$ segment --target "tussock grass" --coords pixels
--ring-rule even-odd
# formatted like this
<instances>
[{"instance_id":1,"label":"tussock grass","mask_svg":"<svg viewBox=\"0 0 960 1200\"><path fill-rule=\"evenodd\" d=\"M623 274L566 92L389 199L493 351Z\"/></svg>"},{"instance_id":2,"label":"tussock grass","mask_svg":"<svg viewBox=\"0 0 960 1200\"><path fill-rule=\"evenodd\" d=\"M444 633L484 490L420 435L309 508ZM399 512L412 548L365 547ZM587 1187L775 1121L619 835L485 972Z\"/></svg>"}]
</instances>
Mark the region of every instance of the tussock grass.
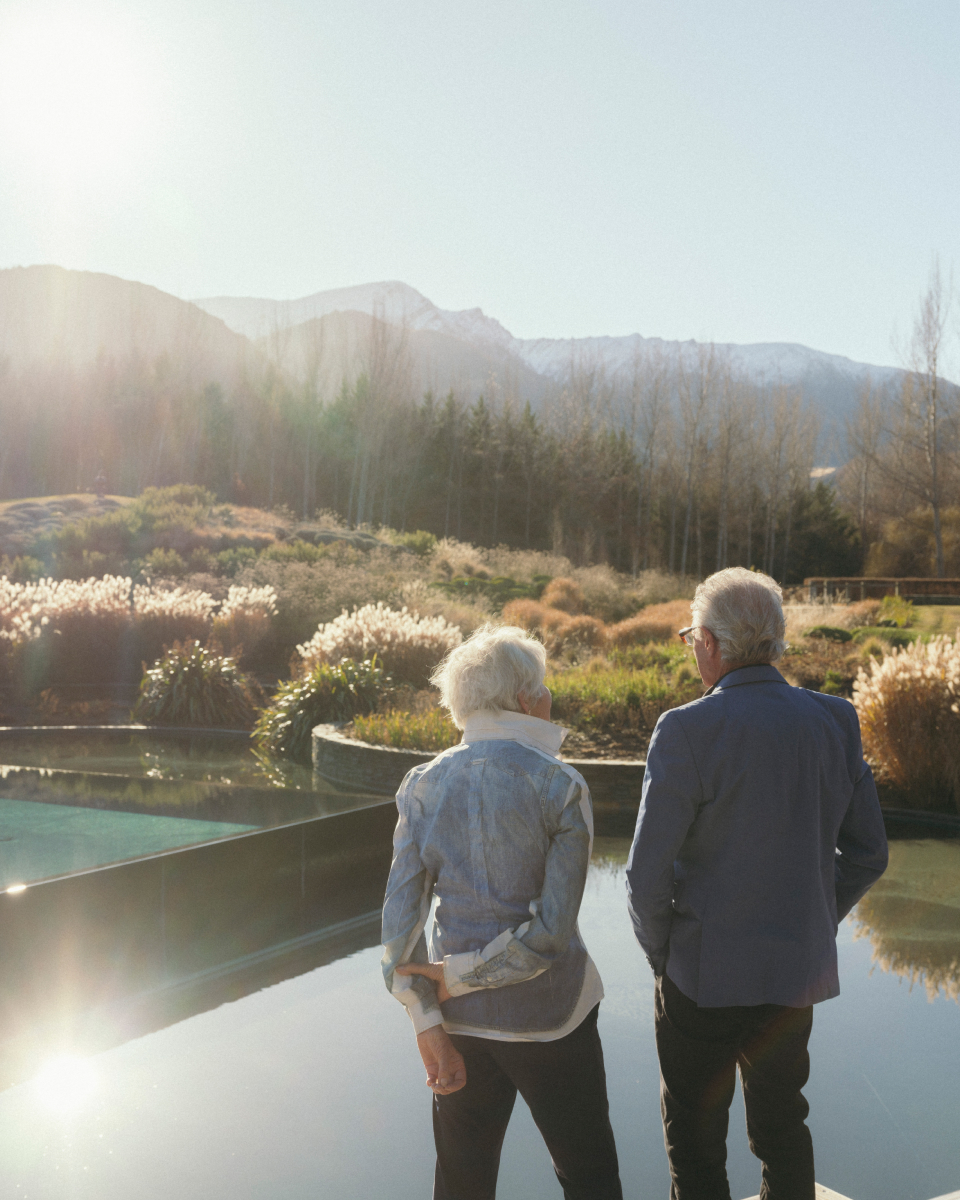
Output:
<instances>
[{"instance_id":1,"label":"tussock grass","mask_svg":"<svg viewBox=\"0 0 960 1200\"><path fill-rule=\"evenodd\" d=\"M548 675L546 682L553 695L553 715L556 720L577 730L587 732L650 734L662 713L699 697L703 689L697 673L686 656L675 657L665 651L660 659L636 667L623 660L611 662L601 659Z\"/></svg>"},{"instance_id":2,"label":"tussock grass","mask_svg":"<svg viewBox=\"0 0 960 1200\"><path fill-rule=\"evenodd\" d=\"M922 808L952 807L960 793L960 646L946 637L938 637L925 644L918 642L901 649L896 649L858 674L853 690L853 700L859 714L864 750L881 777L899 790L905 804Z\"/></svg>"},{"instance_id":3,"label":"tussock grass","mask_svg":"<svg viewBox=\"0 0 960 1200\"><path fill-rule=\"evenodd\" d=\"M256 684L240 672L234 659L205 649L197 642L174 645L144 676L139 697L132 713L134 720L154 725L249 729L253 726L262 697Z\"/></svg>"},{"instance_id":4,"label":"tussock grass","mask_svg":"<svg viewBox=\"0 0 960 1200\"><path fill-rule=\"evenodd\" d=\"M438 753L458 743L461 738L461 732L446 713L439 709L414 712L396 710L355 717L349 733L358 740L368 743L396 748Z\"/></svg>"}]
</instances>

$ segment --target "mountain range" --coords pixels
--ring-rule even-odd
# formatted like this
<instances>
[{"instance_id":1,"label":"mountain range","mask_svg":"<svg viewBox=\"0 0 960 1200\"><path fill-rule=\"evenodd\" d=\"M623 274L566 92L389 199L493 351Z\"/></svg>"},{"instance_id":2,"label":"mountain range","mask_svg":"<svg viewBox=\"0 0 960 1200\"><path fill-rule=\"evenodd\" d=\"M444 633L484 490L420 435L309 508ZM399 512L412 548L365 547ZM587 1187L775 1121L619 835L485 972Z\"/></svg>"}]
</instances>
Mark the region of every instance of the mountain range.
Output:
<instances>
[{"instance_id":1,"label":"mountain range","mask_svg":"<svg viewBox=\"0 0 960 1200\"><path fill-rule=\"evenodd\" d=\"M0 365L16 371L53 366L76 368L101 360L155 360L163 355L172 365L188 364L191 376L229 382L239 371L271 359L295 375L313 363L325 395L356 375L369 357L371 341L402 343L406 355L408 387L443 395L451 388L467 399L497 391L539 405L548 404L576 368L598 373L611 384L625 382L637 358L658 352L666 356L695 357L699 344L633 335L550 339L519 339L479 308L457 311L442 310L414 288L402 282L383 282L320 292L292 301L222 296L186 301L142 283L49 265L0 269ZM868 377L877 385L895 381L902 372L788 343L717 346L738 374L762 388L782 385L799 390L830 427L853 410L859 388Z\"/></svg>"},{"instance_id":2,"label":"mountain range","mask_svg":"<svg viewBox=\"0 0 960 1200\"><path fill-rule=\"evenodd\" d=\"M449 351L474 360L466 373L475 381L477 358L502 372L510 372L540 394L546 381L563 384L573 367L601 368L610 381L624 380L637 358L655 351L669 357L679 354L694 356L698 343L669 341L639 335L522 339L514 337L502 324L477 308L459 311L442 310L414 288L402 282L392 281L319 292L290 302L253 298L213 297L194 300L195 305L223 320L228 327L255 340L338 313L363 313L408 331L408 335L431 334ZM758 386L798 388L827 419L845 416L853 409L860 386L867 377L879 386L895 380L903 373L894 368L865 364L793 343L717 344L735 372ZM430 353L421 353L420 358L430 362Z\"/></svg>"}]
</instances>

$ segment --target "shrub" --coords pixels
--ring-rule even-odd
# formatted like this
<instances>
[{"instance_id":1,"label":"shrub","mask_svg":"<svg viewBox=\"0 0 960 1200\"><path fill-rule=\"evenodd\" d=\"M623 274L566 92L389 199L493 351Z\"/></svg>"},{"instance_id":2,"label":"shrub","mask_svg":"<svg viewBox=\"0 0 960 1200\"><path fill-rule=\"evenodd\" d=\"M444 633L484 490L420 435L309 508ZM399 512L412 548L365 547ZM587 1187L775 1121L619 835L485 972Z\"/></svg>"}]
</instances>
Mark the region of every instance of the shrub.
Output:
<instances>
[{"instance_id":1,"label":"shrub","mask_svg":"<svg viewBox=\"0 0 960 1200\"><path fill-rule=\"evenodd\" d=\"M425 687L433 670L445 655L462 641L461 631L440 617L418 617L403 608L397 612L381 603L357 608L320 627L310 640L296 648L308 667L318 662L334 662L345 657L361 660L374 654L397 682Z\"/></svg>"},{"instance_id":2,"label":"shrub","mask_svg":"<svg viewBox=\"0 0 960 1200\"><path fill-rule=\"evenodd\" d=\"M314 563L329 556L329 549L324 545L315 545L301 539L295 539L288 542L280 542L270 546L262 551L261 557L269 561Z\"/></svg>"},{"instance_id":3,"label":"shrub","mask_svg":"<svg viewBox=\"0 0 960 1200\"><path fill-rule=\"evenodd\" d=\"M584 611L607 624L619 622L635 614L642 606L644 601L638 591L637 582L629 576L619 573L608 565L602 564L590 567L578 568L569 575L581 590L584 600Z\"/></svg>"},{"instance_id":4,"label":"shrub","mask_svg":"<svg viewBox=\"0 0 960 1200\"><path fill-rule=\"evenodd\" d=\"M537 599L550 580L545 576L537 576L529 583L521 583L509 576L463 575L444 581L434 582L430 586L443 592L450 597L461 599L479 599L486 601L491 611L499 611L509 604L522 599Z\"/></svg>"},{"instance_id":5,"label":"shrub","mask_svg":"<svg viewBox=\"0 0 960 1200\"><path fill-rule=\"evenodd\" d=\"M881 639L890 646L903 647L913 644L920 636L917 631L887 627L862 627L855 630L852 636L855 643L862 644L875 639Z\"/></svg>"},{"instance_id":6,"label":"shrub","mask_svg":"<svg viewBox=\"0 0 960 1200\"><path fill-rule=\"evenodd\" d=\"M223 575L234 576L239 571L255 562L257 558L257 552L253 547L242 546L232 548L219 552L215 557L216 570Z\"/></svg>"},{"instance_id":7,"label":"shrub","mask_svg":"<svg viewBox=\"0 0 960 1200\"><path fill-rule=\"evenodd\" d=\"M400 532L385 526L377 531L379 537L393 545L408 549L420 557L425 558L433 554L438 544L437 536L427 531L419 530L408 532Z\"/></svg>"},{"instance_id":8,"label":"shrub","mask_svg":"<svg viewBox=\"0 0 960 1200\"><path fill-rule=\"evenodd\" d=\"M848 642L852 640L853 636L848 630L842 628L826 625L818 625L804 631L803 636L807 638L818 639L825 639L831 641L842 643Z\"/></svg>"},{"instance_id":9,"label":"shrub","mask_svg":"<svg viewBox=\"0 0 960 1200\"><path fill-rule=\"evenodd\" d=\"M547 683L553 695L554 718L581 731L651 733L659 717L663 712L698 698L702 693L702 684L685 655L682 661L676 659L665 668L658 664L636 670L614 664L608 665L599 660L548 676Z\"/></svg>"},{"instance_id":10,"label":"shrub","mask_svg":"<svg viewBox=\"0 0 960 1200\"><path fill-rule=\"evenodd\" d=\"M541 597L542 602L545 606L557 609L570 615L582 614L585 610L585 601L583 591L576 582L568 578L559 577L551 580L546 586Z\"/></svg>"},{"instance_id":11,"label":"shrub","mask_svg":"<svg viewBox=\"0 0 960 1200\"><path fill-rule=\"evenodd\" d=\"M960 647L948 638L938 637L925 644L919 642L895 651L859 672L853 688L853 701L859 713L865 754L878 769L879 776L899 789L908 805L916 807L942 807L951 795L956 799L960 782Z\"/></svg>"},{"instance_id":12,"label":"shrub","mask_svg":"<svg viewBox=\"0 0 960 1200\"><path fill-rule=\"evenodd\" d=\"M254 739L259 749L265 753L286 756L307 764L312 757L311 732L317 724L349 720L359 714L372 711L383 693L389 690L391 682L374 658L358 662L346 659L336 664L316 663L303 677L282 683L268 707L262 712L254 730Z\"/></svg>"},{"instance_id":13,"label":"shrub","mask_svg":"<svg viewBox=\"0 0 960 1200\"><path fill-rule=\"evenodd\" d=\"M679 629L689 625L692 619L689 601L675 600L665 603L653 605L643 609L637 614L608 628L608 638L611 645L621 647L643 642L668 642L675 639Z\"/></svg>"},{"instance_id":14,"label":"shrub","mask_svg":"<svg viewBox=\"0 0 960 1200\"><path fill-rule=\"evenodd\" d=\"M607 639L606 627L597 618L584 614L568 617L565 622L558 622L548 641L548 652L553 654L564 653L578 655L583 650L600 650L605 646Z\"/></svg>"},{"instance_id":15,"label":"shrub","mask_svg":"<svg viewBox=\"0 0 960 1200\"><path fill-rule=\"evenodd\" d=\"M212 624L212 635L222 648L234 654L243 662L254 662L258 650L271 633L271 621L277 610L277 599L275 590L269 584L259 588L232 585Z\"/></svg>"},{"instance_id":16,"label":"shrub","mask_svg":"<svg viewBox=\"0 0 960 1200\"><path fill-rule=\"evenodd\" d=\"M160 577L181 578L187 573L187 563L175 549L156 548L147 555L144 563L151 573Z\"/></svg>"},{"instance_id":17,"label":"shrub","mask_svg":"<svg viewBox=\"0 0 960 1200\"><path fill-rule=\"evenodd\" d=\"M132 717L147 724L215 728L250 728L254 723L260 696L255 684L240 672L234 660L203 648L198 642L175 645L145 673Z\"/></svg>"},{"instance_id":18,"label":"shrub","mask_svg":"<svg viewBox=\"0 0 960 1200\"><path fill-rule=\"evenodd\" d=\"M44 574L42 562L38 559L28 556L18 556L11 558L4 554L0 559L0 574L15 583L22 583L37 582Z\"/></svg>"},{"instance_id":19,"label":"shrub","mask_svg":"<svg viewBox=\"0 0 960 1200\"><path fill-rule=\"evenodd\" d=\"M438 753L460 742L461 732L446 713L438 709L413 713L399 710L354 717L351 735L361 741L377 745L386 745L396 748Z\"/></svg>"},{"instance_id":20,"label":"shrub","mask_svg":"<svg viewBox=\"0 0 960 1200\"><path fill-rule=\"evenodd\" d=\"M901 597L888 595L884 597L879 606L875 620L876 626L904 629L913 624L914 610L912 602Z\"/></svg>"},{"instance_id":21,"label":"shrub","mask_svg":"<svg viewBox=\"0 0 960 1200\"><path fill-rule=\"evenodd\" d=\"M516 599L504 605L502 612L503 621L507 624L516 625L530 632L540 632L543 627L543 620L547 610L545 606L537 600L529 599Z\"/></svg>"}]
</instances>

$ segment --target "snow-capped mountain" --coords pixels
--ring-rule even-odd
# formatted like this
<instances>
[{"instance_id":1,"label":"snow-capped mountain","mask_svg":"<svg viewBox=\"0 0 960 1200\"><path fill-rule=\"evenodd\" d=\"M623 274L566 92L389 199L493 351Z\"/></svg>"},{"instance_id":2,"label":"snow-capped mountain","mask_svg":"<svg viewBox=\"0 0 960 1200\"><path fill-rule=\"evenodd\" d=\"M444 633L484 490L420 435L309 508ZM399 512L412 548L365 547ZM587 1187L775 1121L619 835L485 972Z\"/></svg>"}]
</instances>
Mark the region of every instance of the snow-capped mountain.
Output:
<instances>
[{"instance_id":1,"label":"snow-capped mountain","mask_svg":"<svg viewBox=\"0 0 960 1200\"><path fill-rule=\"evenodd\" d=\"M442 310L414 288L400 281L391 281L321 292L292 301L222 297L195 300L194 304L222 320L229 328L255 339L336 312L360 312L412 331L437 333L508 361L514 359L546 380L563 382L574 365L601 368L610 380L629 372L637 358L658 350L666 356L694 356L698 343L667 341L638 334L557 339L519 339L478 308L460 311ZM843 416L852 409L858 388L867 377L879 385L900 376L895 368L874 366L791 343L762 343L745 345L725 344L716 347L739 373L757 385L798 387L828 416Z\"/></svg>"}]
</instances>

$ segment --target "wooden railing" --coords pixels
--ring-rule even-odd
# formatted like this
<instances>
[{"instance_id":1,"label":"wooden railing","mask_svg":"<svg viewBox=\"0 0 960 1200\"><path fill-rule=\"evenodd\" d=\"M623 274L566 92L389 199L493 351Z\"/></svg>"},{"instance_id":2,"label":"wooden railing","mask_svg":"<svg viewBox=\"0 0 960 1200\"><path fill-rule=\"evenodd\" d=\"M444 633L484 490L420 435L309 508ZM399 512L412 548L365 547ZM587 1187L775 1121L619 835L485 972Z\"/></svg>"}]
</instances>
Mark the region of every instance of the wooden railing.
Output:
<instances>
[{"instance_id":1,"label":"wooden railing","mask_svg":"<svg viewBox=\"0 0 960 1200\"><path fill-rule=\"evenodd\" d=\"M960 604L960 578L902 577L810 577L803 580L811 601L827 599L846 600L881 599L886 596L899 596L919 604Z\"/></svg>"}]
</instances>

